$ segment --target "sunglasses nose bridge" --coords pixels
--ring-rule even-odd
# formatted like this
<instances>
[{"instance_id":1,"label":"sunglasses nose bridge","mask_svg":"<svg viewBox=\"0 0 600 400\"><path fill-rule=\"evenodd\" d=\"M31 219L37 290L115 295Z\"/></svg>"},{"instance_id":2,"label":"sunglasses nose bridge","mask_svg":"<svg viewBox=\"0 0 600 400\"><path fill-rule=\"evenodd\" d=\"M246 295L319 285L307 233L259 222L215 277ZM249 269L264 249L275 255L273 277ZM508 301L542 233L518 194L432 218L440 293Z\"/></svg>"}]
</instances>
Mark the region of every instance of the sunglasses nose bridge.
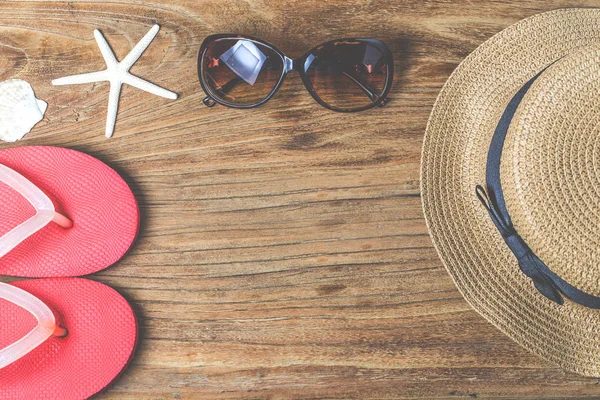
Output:
<instances>
[{"instance_id":1,"label":"sunglasses nose bridge","mask_svg":"<svg viewBox=\"0 0 600 400\"><path fill-rule=\"evenodd\" d=\"M288 58L290 57L284 56L284 73L286 73L286 74L293 70L297 70L297 68L296 64L293 59Z\"/></svg>"}]
</instances>

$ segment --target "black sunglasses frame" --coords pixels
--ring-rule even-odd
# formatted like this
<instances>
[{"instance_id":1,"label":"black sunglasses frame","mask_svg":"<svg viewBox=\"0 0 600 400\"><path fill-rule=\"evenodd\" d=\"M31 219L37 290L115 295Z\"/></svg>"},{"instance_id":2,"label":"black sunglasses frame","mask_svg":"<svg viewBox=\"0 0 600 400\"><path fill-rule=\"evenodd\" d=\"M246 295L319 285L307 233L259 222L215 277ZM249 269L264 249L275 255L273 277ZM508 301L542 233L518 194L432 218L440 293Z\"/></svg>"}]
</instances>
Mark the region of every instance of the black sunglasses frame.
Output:
<instances>
[{"instance_id":1,"label":"black sunglasses frame","mask_svg":"<svg viewBox=\"0 0 600 400\"><path fill-rule=\"evenodd\" d=\"M205 38L201 45L198 56L197 67L198 77L202 88L207 96L203 101L206 106L211 107L218 103L228 107L240 109L248 109L257 107L269 101L279 89L289 72L294 71L298 72L306 88L316 102L327 109L338 112L354 112L363 111L378 106L384 106L388 101L387 96L391 90L394 74L393 55L385 43L376 39L338 39L326 42L316 46L299 58L295 59L290 59L282 52L268 42L245 35L235 34L214 34ZM353 42L366 42L373 45L383 53L387 67L387 73L385 85L381 95L371 93L371 97L378 97L368 105L352 109L338 108L327 103L318 96L304 68L306 60L314 51L323 46L343 42ZM223 39L242 39L257 43L267 47L279 55L283 64L283 70L278 82L272 90L265 98L254 104L242 105L228 102L219 98L204 81L203 74L203 61L206 50L214 42ZM367 94L368 89L356 81Z\"/></svg>"}]
</instances>

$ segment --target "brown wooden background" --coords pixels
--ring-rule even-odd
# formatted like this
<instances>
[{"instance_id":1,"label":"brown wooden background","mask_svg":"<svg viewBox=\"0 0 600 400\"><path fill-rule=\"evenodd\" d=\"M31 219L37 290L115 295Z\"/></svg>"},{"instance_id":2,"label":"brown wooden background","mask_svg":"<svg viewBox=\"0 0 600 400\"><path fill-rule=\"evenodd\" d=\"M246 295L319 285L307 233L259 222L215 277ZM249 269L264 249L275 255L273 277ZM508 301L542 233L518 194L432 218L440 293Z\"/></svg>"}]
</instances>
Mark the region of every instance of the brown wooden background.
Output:
<instances>
[{"instance_id":1,"label":"brown wooden background","mask_svg":"<svg viewBox=\"0 0 600 400\"><path fill-rule=\"evenodd\" d=\"M143 220L140 237L132 252L117 265L93 277L120 290L135 306L141 326L141 343L129 370L99 399L331 398L600 398L600 381L566 373L522 349L481 318L460 296L435 253L424 222L419 195L419 156L427 118L440 88L457 64L483 41L510 24L538 12L568 6L600 6L595 1L511 1L219 0L139 1L125 0L108 2L0 2L0 80L17 77L31 81L38 96L50 103L46 118L19 145L58 145L85 151L114 166L133 187L139 201ZM397 71L390 105L358 114L334 114L316 104L293 73L273 100L261 108L247 111L204 107L196 73L196 55L203 37L218 32L246 33L269 41L294 57L325 40L350 36L375 37L386 41L394 53ZM104 68L91 31L100 28L119 57L123 57L154 23L162 25L161 33L131 71L181 94L178 101L168 101L125 86L115 136L108 141L103 137L108 84L51 87L50 79Z\"/></svg>"}]
</instances>

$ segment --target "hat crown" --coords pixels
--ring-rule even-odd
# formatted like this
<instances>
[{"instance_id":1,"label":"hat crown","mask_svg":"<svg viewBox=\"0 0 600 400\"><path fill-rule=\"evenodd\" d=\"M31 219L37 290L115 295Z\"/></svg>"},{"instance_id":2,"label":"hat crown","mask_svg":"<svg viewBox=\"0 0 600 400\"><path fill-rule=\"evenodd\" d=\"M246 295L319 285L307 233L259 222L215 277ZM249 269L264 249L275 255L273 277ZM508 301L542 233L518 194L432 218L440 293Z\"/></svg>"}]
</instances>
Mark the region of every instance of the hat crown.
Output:
<instances>
[{"instance_id":1,"label":"hat crown","mask_svg":"<svg viewBox=\"0 0 600 400\"><path fill-rule=\"evenodd\" d=\"M501 176L506 204L511 216L514 227L535 253L550 269L572 285L585 292L596 296L600 294L600 184L600 47L593 46L575 51L554 63L535 81L521 102L513 118L507 135L501 163Z\"/></svg>"}]
</instances>

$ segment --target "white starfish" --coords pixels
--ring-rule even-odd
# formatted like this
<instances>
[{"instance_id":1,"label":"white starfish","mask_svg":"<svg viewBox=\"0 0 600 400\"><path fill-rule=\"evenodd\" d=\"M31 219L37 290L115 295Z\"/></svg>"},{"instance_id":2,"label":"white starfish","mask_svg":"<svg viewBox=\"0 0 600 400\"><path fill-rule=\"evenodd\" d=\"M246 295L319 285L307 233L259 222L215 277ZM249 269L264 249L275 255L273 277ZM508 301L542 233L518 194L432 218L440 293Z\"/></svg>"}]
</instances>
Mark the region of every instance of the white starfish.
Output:
<instances>
[{"instance_id":1,"label":"white starfish","mask_svg":"<svg viewBox=\"0 0 600 400\"><path fill-rule=\"evenodd\" d=\"M154 25L150 30L136 45L122 61L118 62L108 43L99 30L94 30L94 36L107 66L106 70L70 76L53 80L51 84L56 85L83 84L88 83L106 81L110 81L110 89L108 107L108 113L106 123L106 137L110 138L113 133L117 115L121 86L125 83L147 92L163 97L174 100L179 96L176 93L169 91L129 73L129 70L140 57L155 37L160 29L160 25Z\"/></svg>"}]
</instances>

